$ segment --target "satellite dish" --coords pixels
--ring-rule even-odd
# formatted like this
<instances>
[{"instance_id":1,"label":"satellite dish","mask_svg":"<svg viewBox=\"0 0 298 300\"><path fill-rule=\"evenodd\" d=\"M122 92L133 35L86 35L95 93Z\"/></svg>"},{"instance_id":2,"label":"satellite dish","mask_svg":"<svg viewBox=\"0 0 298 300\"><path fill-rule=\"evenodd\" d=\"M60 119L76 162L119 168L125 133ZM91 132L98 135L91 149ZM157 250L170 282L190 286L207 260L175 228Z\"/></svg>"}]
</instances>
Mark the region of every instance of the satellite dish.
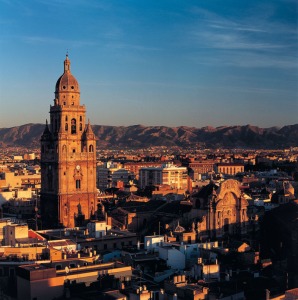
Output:
<instances>
[{"instance_id":1,"label":"satellite dish","mask_svg":"<svg viewBox=\"0 0 298 300\"><path fill-rule=\"evenodd\" d=\"M66 274L68 274L70 270L69 269L66 265L65 270Z\"/></svg>"}]
</instances>

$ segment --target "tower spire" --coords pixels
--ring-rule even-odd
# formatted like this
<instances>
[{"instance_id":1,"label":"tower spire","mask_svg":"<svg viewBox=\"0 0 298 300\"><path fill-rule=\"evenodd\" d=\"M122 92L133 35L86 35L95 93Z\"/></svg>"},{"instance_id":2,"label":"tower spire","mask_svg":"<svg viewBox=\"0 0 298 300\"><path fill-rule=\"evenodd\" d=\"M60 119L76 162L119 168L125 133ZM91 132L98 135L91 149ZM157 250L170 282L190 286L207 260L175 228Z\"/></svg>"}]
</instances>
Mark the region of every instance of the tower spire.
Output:
<instances>
[{"instance_id":1,"label":"tower spire","mask_svg":"<svg viewBox=\"0 0 298 300\"><path fill-rule=\"evenodd\" d=\"M66 57L66 58L64 62L64 73L70 73L70 61L68 57L68 52L67 50Z\"/></svg>"}]
</instances>

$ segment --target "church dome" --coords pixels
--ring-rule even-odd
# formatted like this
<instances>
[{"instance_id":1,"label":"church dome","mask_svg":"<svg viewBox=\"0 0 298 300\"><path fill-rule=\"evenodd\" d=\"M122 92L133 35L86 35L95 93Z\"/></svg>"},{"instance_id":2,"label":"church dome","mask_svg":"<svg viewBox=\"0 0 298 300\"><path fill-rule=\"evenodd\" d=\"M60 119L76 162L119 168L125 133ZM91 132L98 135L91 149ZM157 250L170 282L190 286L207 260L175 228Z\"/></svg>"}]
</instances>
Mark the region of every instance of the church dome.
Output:
<instances>
[{"instance_id":1,"label":"church dome","mask_svg":"<svg viewBox=\"0 0 298 300\"><path fill-rule=\"evenodd\" d=\"M66 55L66 58L64 62L64 72L63 74L57 81L55 89L55 93L66 92L73 92L80 93L78 81L76 79L71 73L70 70L70 61L68 57L68 55Z\"/></svg>"}]
</instances>

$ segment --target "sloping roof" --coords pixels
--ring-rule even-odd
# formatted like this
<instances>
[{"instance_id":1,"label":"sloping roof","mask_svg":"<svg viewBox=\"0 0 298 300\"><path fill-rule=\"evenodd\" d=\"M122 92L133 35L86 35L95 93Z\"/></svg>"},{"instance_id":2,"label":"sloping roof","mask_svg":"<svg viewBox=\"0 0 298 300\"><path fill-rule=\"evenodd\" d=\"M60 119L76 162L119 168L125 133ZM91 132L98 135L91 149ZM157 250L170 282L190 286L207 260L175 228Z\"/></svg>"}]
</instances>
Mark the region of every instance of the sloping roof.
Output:
<instances>
[{"instance_id":1,"label":"sloping roof","mask_svg":"<svg viewBox=\"0 0 298 300\"><path fill-rule=\"evenodd\" d=\"M70 240L66 239L64 240L54 240L48 241L49 246L52 247L63 247L72 246L76 245L76 243Z\"/></svg>"},{"instance_id":2,"label":"sloping roof","mask_svg":"<svg viewBox=\"0 0 298 300\"><path fill-rule=\"evenodd\" d=\"M178 201L175 201L168 203L158 210L158 213L163 213L178 214L176 215L183 214L189 212L192 208L192 203L185 203L185 201L182 205L182 203Z\"/></svg>"},{"instance_id":3,"label":"sloping roof","mask_svg":"<svg viewBox=\"0 0 298 300\"><path fill-rule=\"evenodd\" d=\"M146 202L132 201L121 204L121 207L125 210L129 212L145 212L154 211L158 209L158 207L159 207L166 203L165 202L161 200L153 200Z\"/></svg>"}]
</instances>

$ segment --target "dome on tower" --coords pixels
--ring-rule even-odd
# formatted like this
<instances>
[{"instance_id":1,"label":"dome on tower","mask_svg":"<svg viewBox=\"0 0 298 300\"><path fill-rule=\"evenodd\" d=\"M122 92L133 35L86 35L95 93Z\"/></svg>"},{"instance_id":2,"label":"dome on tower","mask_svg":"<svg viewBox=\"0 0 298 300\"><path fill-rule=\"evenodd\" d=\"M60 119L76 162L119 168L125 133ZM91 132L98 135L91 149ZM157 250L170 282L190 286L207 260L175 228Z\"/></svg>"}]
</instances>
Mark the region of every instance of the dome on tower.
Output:
<instances>
[{"instance_id":1,"label":"dome on tower","mask_svg":"<svg viewBox=\"0 0 298 300\"><path fill-rule=\"evenodd\" d=\"M55 89L55 93L64 92L75 92L80 93L78 81L76 79L71 73L70 70L70 61L68 57L68 55L66 55L66 58L64 62L64 72L63 74L57 81Z\"/></svg>"}]
</instances>

